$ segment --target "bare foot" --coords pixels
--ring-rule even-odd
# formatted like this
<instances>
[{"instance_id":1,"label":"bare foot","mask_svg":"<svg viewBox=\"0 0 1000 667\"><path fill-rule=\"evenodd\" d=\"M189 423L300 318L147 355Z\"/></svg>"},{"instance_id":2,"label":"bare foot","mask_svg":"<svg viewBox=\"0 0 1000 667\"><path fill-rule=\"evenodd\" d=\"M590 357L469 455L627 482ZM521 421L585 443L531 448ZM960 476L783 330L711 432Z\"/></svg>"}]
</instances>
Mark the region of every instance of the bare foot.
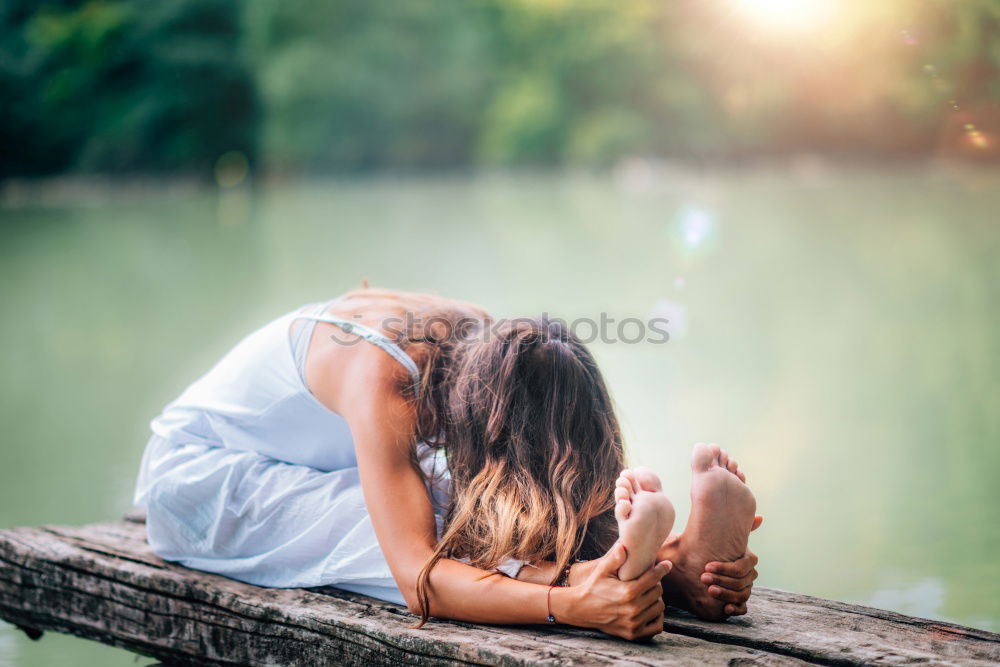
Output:
<instances>
[{"instance_id":1,"label":"bare foot","mask_svg":"<svg viewBox=\"0 0 1000 667\"><path fill-rule=\"evenodd\" d=\"M703 619L720 621L727 616L724 612L725 602L709 596L707 587L700 579L706 564L713 561L735 561L746 553L748 538L755 519L756 501L735 461L716 445L699 444L694 447L692 459L691 513L684 533L666 544L658 557L671 560L674 566L668 578L681 604Z\"/></svg>"},{"instance_id":2,"label":"bare foot","mask_svg":"<svg viewBox=\"0 0 1000 667\"><path fill-rule=\"evenodd\" d=\"M637 578L657 562L657 553L672 528L675 516L673 505L662 491L659 477L647 468L624 469L616 482L615 497L616 501L615 512L619 530L619 542L625 545L627 552L627 560L618 570L618 578L625 581Z\"/></svg>"}]
</instances>

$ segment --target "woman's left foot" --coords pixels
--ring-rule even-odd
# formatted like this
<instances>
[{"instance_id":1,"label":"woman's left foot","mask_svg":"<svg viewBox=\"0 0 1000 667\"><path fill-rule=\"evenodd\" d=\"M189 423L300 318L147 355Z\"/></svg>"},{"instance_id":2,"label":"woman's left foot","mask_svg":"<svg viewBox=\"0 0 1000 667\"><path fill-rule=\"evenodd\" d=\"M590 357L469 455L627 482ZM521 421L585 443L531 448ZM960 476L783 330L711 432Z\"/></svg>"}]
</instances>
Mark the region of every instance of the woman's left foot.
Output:
<instances>
[{"instance_id":1,"label":"woman's left foot","mask_svg":"<svg viewBox=\"0 0 1000 667\"><path fill-rule=\"evenodd\" d=\"M718 445L697 444L694 449L692 457L692 509L684 533L669 542L660 553L660 559L669 559L674 565L667 579L679 597L679 603L705 620L721 620L725 618L725 602L709 596L707 586L700 580L706 564L713 561L727 562L736 560L745 554L749 535L755 524L755 499L735 461Z\"/></svg>"},{"instance_id":2,"label":"woman's left foot","mask_svg":"<svg viewBox=\"0 0 1000 667\"><path fill-rule=\"evenodd\" d=\"M619 568L618 575L621 580L626 581L637 578L657 562L657 552L670 533L675 517L673 505L662 491L659 477L647 468L624 469L616 482L615 497L616 501L615 512L619 530L619 542L625 545L627 552L627 561Z\"/></svg>"}]
</instances>

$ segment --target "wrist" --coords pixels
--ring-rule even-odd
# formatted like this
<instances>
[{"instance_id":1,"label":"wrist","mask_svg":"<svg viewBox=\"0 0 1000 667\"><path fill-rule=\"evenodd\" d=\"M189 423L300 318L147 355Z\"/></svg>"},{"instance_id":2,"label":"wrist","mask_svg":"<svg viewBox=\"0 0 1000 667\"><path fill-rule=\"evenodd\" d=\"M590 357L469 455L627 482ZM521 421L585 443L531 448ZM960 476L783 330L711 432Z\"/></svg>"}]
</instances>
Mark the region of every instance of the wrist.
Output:
<instances>
[{"instance_id":1,"label":"wrist","mask_svg":"<svg viewBox=\"0 0 1000 667\"><path fill-rule=\"evenodd\" d=\"M552 587L547 591L548 601L548 612L555 619L555 623L569 625L579 625L574 620L572 613L576 606L575 602L576 598L576 589L569 587Z\"/></svg>"},{"instance_id":2,"label":"wrist","mask_svg":"<svg viewBox=\"0 0 1000 667\"><path fill-rule=\"evenodd\" d=\"M566 585L570 587L579 585L584 582L598 562L595 559L590 561L582 561L574 562L570 568L569 575L567 579Z\"/></svg>"}]
</instances>

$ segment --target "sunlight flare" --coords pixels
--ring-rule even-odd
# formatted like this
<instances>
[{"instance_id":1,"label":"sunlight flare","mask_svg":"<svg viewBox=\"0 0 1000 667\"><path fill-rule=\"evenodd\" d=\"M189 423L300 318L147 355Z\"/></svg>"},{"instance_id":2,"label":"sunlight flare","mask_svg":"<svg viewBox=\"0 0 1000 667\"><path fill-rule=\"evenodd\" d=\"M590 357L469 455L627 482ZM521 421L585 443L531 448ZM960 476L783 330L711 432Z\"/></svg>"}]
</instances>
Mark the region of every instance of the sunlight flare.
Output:
<instances>
[{"instance_id":1,"label":"sunlight flare","mask_svg":"<svg viewBox=\"0 0 1000 667\"><path fill-rule=\"evenodd\" d=\"M835 8L835 0L734 0L735 7L747 20L761 27L781 32L801 32L819 28L826 24L832 16Z\"/></svg>"}]
</instances>

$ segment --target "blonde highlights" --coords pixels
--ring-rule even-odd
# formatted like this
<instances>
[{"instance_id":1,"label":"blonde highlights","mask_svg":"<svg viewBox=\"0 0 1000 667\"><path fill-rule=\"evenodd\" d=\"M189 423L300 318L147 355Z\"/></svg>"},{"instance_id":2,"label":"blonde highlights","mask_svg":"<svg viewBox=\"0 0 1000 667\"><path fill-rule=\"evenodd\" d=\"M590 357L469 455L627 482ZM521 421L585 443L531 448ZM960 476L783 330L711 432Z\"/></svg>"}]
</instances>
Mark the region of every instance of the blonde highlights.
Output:
<instances>
[{"instance_id":1,"label":"blonde highlights","mask_svg":"<svg viewBox=\"0 0 1000 667\"><path fill-rule=\"evenodd\" d=\"M403 326L382 327L417 363L421 376L420 390L411 394L416 414L411 462L419 472L415 446L418 441L445 450L451 479L451 491L443 535L417 577L416 590L421 625L430 617L431 571L441 558L467 558L471 565L489 571L510 557L528 562L555 561L557 573L575 558L594 559L606 552L618 537L613 512L613 484L624 463L622 439L605 383L589 350L557 319L512 320L492 326L489 336L477 335L492 324L489 314L474 305L430 295L365 288L344 295L344 306L363 321L406 322ZM413 392L401 374L401 392Z\"/></svg>"},{"instance_id":2,"label":"blonde highlights","mask_svg":"<svg viewBox=\"0 0 1000 667\"><path fill-rule=\"evenodd\" d=\"M473 566L489 571L509 557L530 562L553 560L559 573L574 557L596 558L612 545L616 536L613 515L613 483L623 464L622 440L608 392L590 352L557 320L515 320L502 326L493 339L466 344L450 370L445 406L444 439L452 480L452 493L444 533L418 577L417 592L422 624L430 615L430 571L442 557L466 557Z\"/></svg>"}]
</instances>

